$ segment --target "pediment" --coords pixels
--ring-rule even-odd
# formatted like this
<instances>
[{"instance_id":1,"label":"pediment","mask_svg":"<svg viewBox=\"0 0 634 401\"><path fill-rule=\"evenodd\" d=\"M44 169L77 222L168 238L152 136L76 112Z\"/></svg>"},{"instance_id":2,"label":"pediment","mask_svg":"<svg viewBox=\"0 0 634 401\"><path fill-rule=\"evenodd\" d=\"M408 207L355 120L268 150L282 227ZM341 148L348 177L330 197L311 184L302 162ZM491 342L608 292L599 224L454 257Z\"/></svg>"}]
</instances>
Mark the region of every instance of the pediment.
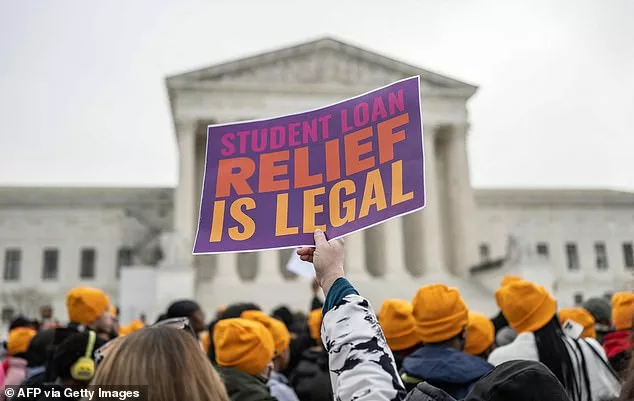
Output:
<instances>
[{"instance_id":1,"label":"pediment","mask_svg":"<svg viewBox=\"0 0 634 401\"><path fill-rule=\"evenodd\" d=\"M168 86L170 81L254 84L275 84L280 85L289 84L320 84L375 87L385 85L411 76L420 75L424 85L439 87L464 89L476 91L476 87L369 51L332 39L326 38L214 66L168 78Z\"/></svg>"}]
</instances>

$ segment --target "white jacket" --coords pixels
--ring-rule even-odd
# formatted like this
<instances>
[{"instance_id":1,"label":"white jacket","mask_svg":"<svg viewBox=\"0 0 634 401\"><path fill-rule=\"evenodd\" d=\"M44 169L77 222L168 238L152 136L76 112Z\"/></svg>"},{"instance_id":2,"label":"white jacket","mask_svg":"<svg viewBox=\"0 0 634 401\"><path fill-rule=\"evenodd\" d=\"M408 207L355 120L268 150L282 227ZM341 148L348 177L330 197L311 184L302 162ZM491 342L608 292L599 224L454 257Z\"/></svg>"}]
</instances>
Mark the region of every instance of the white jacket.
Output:
<instances>
[{"instance_id":1,"label":"white jacket","mask_svg":"<svg viewBox=\"0 0 634 401\"><path fill-rule=\"evenodd\" d=\"M583 379L582 358L585 359L590 385L591 397L592 401L601 401L618 398L621 388L620 383L607 368L607 358L603 349L596 340L592 339L577 340L582 352L580 353L574 340L566 337L567 345L575 371L575 375L582 391L582 400L587 400L587 394ZM494 350L490 355L488 361L495 366L511 360L522 360L539 361L539 358L534 333L520 333L512 343Z\"/></svg>"}]
</instances>

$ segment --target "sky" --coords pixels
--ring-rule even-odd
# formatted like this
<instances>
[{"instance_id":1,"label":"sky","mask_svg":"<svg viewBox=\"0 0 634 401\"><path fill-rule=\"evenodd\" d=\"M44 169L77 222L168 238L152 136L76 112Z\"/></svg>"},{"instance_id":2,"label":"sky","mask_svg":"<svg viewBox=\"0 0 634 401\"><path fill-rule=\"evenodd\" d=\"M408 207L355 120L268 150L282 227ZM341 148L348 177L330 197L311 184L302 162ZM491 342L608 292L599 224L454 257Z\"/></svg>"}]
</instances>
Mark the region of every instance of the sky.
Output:
<instances>
[{"instance_id":1,"label":"sky","mask_svg":"<svg viewBox=\"0 0 634 401\"><path fill-rule=\"evenodd\" d=\"M634 2L630 0L413 0L371 0L269 1L123 0L97 1L79 0L0 0L0 185L53 186L174 186L177 182L177 150L164 80L165 76L325 36L329 36L480 86L469 104L471 127L468 144L472 182L475 187L563 187L608 188L634 191Z\"/></svg>"}]
</instances>

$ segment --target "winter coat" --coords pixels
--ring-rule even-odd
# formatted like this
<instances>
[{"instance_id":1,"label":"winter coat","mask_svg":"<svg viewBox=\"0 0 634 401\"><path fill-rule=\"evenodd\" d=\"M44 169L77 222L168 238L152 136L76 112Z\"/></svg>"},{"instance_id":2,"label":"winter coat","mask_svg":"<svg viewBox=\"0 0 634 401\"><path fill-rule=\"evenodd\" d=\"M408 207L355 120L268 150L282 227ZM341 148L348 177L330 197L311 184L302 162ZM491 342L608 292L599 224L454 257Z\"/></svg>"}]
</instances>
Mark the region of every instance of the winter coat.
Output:
<instances>
[{"instance_id":1,"label":"winter coat","mask_svg":"<svg viewBox=\"0 0 634 401\"><path fill-rule=\"evenodd\" d=\"M233 368L228 367L216 366L218 372L222 378L231 401L277 401L271 395L265 382L259 378Z\"/></svg>"},{"instance_id":2,"label":"winter coat","mask_svg":"<svg viewBox=\"0 0 634 401\"><path fill-rule=\"evenodd\" d=\"M23 381L25 377L27 365L26 359L21 358L13 356L8 358L8 369L5 375L4 381L0 389L0 400L5 400L4 388L8 386L19 386Z\"/></svg>"},{"instance_id":3,"label":"winter coat","mask_svg":"<svg viewBox=\"0 0 634 401\"><path fill-rule=\"evenodd\" d=\"M330 401L333 399L328 366L328 354L322 348L311 348L304 351L301 356L300 360L292 374L289 381L300 401Z\"/></svg>"},{"instance_id":4,"label":"winter coat","mask_svg":"<svg viewBox=\"0 0 634 401\"><path fill-rule=\"evenodd\" d=\"M587 392L585 385L583 363L584 359L590 387L592 401L603 401L617 398L620 392L621 385L609 367L605 353L599 344L594 339L586 339L574 340L568 337L564 337L574 367L576 380L580 385L582 401L588 399ZM495 349L489 357L489 362L497 366L507 361L518 360L539 361L539 357L534 334L529 332L519 334L511 344Z\"/></svg>"},{"instance_id":5,"label":"winter coat","mask_svg":"<svg viewBox=\"0 0 634 401\"><path fill-rule=\"evenodd\" d=\"M408 394L404 401L456 401L454 398L442 390L435 387L425 382L421 382Z\"/></svg>"},{"instance_id":6,"label":"winter coat","mask_svg":"<svg viewBox=\"0 0 634 401\"><path fill-rule=\"evenodd\" d=\"M367 300L360 295L350 294L335 302L335 307L325 308L321 332L321 337L329 356L330 379L335 400L373 401L398 401L406 398L406 392L395 365L394 359L386 341L374 311ZM335 282L328 295L335 293ZM324 304L329 305L329 298Z\"/></svg>"},{"instance_id":7,"label":"winter coat","mask_svg":"<svg viewBox=\"0 0 634 401\"><path fill-rule=\"evenodd\" d=\"M288 379L281 373L273 371L269 380L267 383L271 395L279 401L299 401L298 397L292 387L290 387Z\"/></svg>"},{"instance_id":8,"label":"winter coat","mask_svg":"<svg viewBox=\"0 0 634 401\"><path fill-rule=\"evenodd\" d=\"M467 354L453 348L433 345L425 345L405 359L401 371L401 377L408 390L413 389L419 382L424 381L444 391L453 397L459 399L464 398L474 383L491 371L494 367L486 361L481 358Z\"/></svg>"}]
</instances>

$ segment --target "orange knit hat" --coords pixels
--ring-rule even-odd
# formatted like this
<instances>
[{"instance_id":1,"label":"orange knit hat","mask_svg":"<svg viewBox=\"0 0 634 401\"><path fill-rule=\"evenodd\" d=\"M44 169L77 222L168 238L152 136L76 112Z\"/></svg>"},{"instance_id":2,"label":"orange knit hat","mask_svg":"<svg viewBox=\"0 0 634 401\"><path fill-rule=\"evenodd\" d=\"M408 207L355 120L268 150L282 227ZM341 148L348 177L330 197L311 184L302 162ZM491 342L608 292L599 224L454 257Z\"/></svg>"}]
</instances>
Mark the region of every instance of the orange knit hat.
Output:
<instances>
[{"instance_id":1,"label":"orange knit hat","mask_svg":"<svg viewBox=\"0 0 634 401\"><path fill-rule=\"evenodd\" d=\"M15 328L9 332L7 342L7 351L9 355L14 355L21 354L26 352L30 343L32 339L37 333L37 331L31 328L25 327L19 327Z\"/></svg>"},{"instance_id":2,"label":"orange knit hat","mask_svg":"<svg viewBox=\"0 0 634 401\"><path fill-rule=\"evenodd\" d=\"M416 331L416 322L414 318L412 305L408 301L397 299L386 299L383 303L378 316L379 322L382 328L388 344L391 350L396 351L404 350L412 347L422 342Z\"/></svg>"},{"instance_id":3,"label":"orange knit hat","mask_svg":"<svg viewBox=\"0 0 634 401\"><path fill-rule=\"evenodd\" d=\"M528 332L533 332L543 327L555 316L557 305L555 300L542 286L523 280L516 280L498 289L495 294L497 304L510 325L517 333Z\"/></svg>"},{"instance_id":4,"label":"orange knit hat","mask_svg":"<svg viewBox=\"0 0 634 401\"><path fill-rule=\"evenodd\" d=\"M589 312L583 308L568 308L559 310L558 315L560 323L562 324L569 320L571 320L583 326L585 328L581 334L581 338L596 338L595 324L595 320Z\"/></svg>"},{"instance_id":5,"label":"orange knit hat","mask_svg":"<svg viewBox=\"0 0 634 401\"><path fill-rule=\"evenodd\" d=\"M316 309L311 311L308 318L308 325L310 332L311 337L315 340L320 340L321 336L321 329L322 321L323 317L321 309Z\"/></svg>"},{"instance_id":6,"label":"orange knit hat","mask_svg":"<svg viewBox=\"0 0 634 401\"><path fill-rule=\"evenodd\" d=\"M469 312L469 314L464 352L473 355L479 355L486 351L494 342L494 325L488 317L482 314L474 312Z\"/></svg>"},{"instance_id":7,"label":"orange knit hat","mask_svg":"<svg viewBox=\"0 0 634 401\"><path fill-rule=\"evenodd\" d=\"M273 339L268 329L260 323L242 318L233 318L218 321L214 328L213 339L215 350L216 361L220 366L231 367L251 375L258 375L272 361L275 349Z\"/></svg>"},{"instance_id":8,"label":"orange knit hat","mask_svg":"<svg viewBox=\"0 0 634 401\"><path fill-rule=\"evenodd\" d=\"M264 325L270 332L274 341L276 354L280 355L290 346L290 334L285 324L280 321L269 316L263 312L255 310L250 310L242 313L240 318L242 318L258 322Z\"/></svg>"},{"instance_id":9,"label":"orange knit hat","mask_svg":"<svg viewBox=\"0 0 634 401\"><path fill-rule=\"evenodd\" d=\"M424 343L436 343L445 341L456 336L466 328L468 321L468 311L466 305L459 292L456 288L450 288L443 284L434 284L420 287L412 302L413 309L413 313L417 326L417 333Z\"/></svg>"},{"instance_id":10,"label":"orange knit hat","mask_svg":"<svg viewBox=\"0 0 634 401\"><path fill-rule=\"evenodd\" d=\"M500 286L503 287L513 282L522 280L523 279L519 276L515 275L506 275L502 277L501 281Z\"/></svg>"},{"instance_id":11,"label":"orange knit hat","mask_svg":"<svg viewBox=\"0 0 634 401\"><path fill-rule=\"evenodd\" d=\"M94 323L109 307L110 301L103 291L95 288L83 287L79 287L71 290L67 293L66 304L68 312L69 321L84 325L88 325Z\"/></svg>"},{"instance_id":12,"label":"orange knit hat","mask_svg":"<svg viewBox=\"0 0 634 401\"><path fill-rule=\"evenodd\" d=\"M612 320L615 326L616 330L628 330L632 328L633 324L632 320L634 316L634 293L630 292L618 292L613 295L612 300Z\"/></svg>"}]
</instances>

